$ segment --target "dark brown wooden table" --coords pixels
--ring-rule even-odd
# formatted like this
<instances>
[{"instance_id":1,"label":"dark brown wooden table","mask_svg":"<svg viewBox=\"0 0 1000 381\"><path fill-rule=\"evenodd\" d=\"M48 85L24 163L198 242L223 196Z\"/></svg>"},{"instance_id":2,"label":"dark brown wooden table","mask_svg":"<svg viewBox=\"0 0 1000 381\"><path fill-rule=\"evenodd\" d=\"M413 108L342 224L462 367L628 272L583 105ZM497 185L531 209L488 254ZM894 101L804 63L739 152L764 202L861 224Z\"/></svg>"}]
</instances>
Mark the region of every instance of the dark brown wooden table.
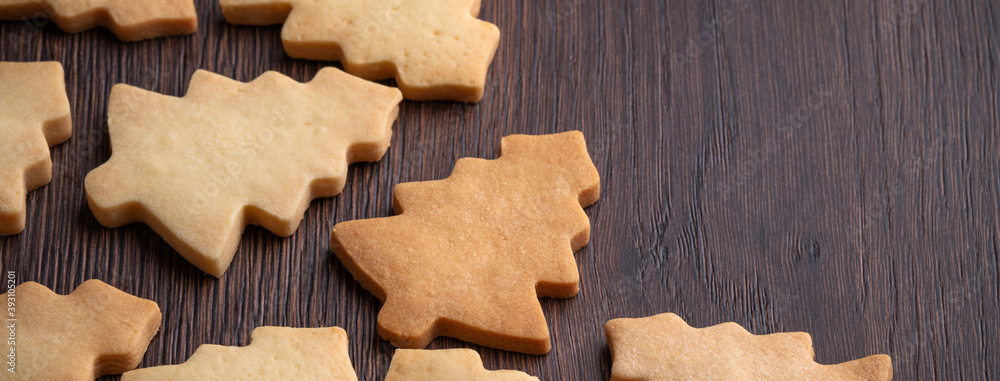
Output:
<instances>
[{"instance_id":1,"label":"dark brown wooden table","mask_svg":"<svg viewBox=\"0 0 1000 381\"><path fill-rule=\"evenodd\" d=\"M446 178L458 157L495 158L502 136L582 130L602 178L602 200L587 210L593 225L591 244L577 254L582 290L573 300L542 300L555 347L547 356L526 356L439 338L431 348L470 347L480 351L488 367L521 369L546 380L607 380L612 363L602 327L608 319L675 312L697 327L734 320L756 334L803 330L813 336L817 361L832 364L882 352L892 356L897 380L1000 380L1000 3L992 0L761 1L757 0L484 1L481 17L500 26L503 36L482 104L403 102L392 147L380 163L353 166L343 195L313 202L296 234L284 240L258 227L247 228L233 265L221 280L206 275L180 257L144 224L109 230L96 221L85 202L84 175L110 158L106 113L109 90L120 82L171 95L182 95L194 70L205 68L246 82L271 69L305 82L328 63L289 59L280 46L280 27L244 27L225 24L215 1L199 0L200 32L194 35L123 44L104 28L70 35L51 25L0 22L0 61L60 60L65 66L74 125L73 139L51 151L55 167L53 183L28 195L28 228L20 235L0 238L1 270L16 270L20 281L37 281L63 294L92 277L159 303L164 313L161 331L152 341L141 367L184 362L200 344L247 345L252 328L265 325L305 327L341 326L350 333L350 356L362 380L382 380L394 349L375 334L378 300L360 287L329 251L329 231L335 222L391 215L391 190L396 183Z\"/></svg>"}]
</instances>

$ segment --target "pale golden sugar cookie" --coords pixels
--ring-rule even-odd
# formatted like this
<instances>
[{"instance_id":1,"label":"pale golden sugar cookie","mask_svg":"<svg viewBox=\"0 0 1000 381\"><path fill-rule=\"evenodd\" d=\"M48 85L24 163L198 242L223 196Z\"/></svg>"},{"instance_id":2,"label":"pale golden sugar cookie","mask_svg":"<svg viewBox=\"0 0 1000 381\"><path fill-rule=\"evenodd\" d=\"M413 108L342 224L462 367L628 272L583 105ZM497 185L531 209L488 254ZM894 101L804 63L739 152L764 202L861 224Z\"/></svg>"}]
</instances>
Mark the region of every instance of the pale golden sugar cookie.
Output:
<instances>
[{"instance_id":1,"label":"pale golden sugar cookie","mask_svg":"<svg viewBox=\"0 0 1000 381\"><path fill-rule=\"evenodd\" d=\"M451 380L500 381L538 381L538 378L519 371L507 370L488 371L483 366L482 360L477 352L469 349L425 350L399 349L394 354L385 381L428 381Z\"/></svg>"},{"instance_id":2,"label":"pale golden sugar cookie","mask_svg":"<svg viewBox=\"0 0 1000 381\"><path fill-rule=\"evenodd\" d=\"M193 0L16 0L0 0L0 20L18 20L43 16L51 19L64 31L74 33L100 26L108 27L122 41L136 41L165 36L196 33L198 24L196 11Z\"/></svg>"},{"instance_id":3,"label":"pale golden sugar cookie","mask_svg":"<svg viewBox=\"0 0 1000 381\"><path fill-rule=\"evenodd\" d=\"M340 328L305 328L259 327L253 331L250 345L245 347L231 347L205 344L200 346L184 364L153 367L126 372L122 377L122 381L179 380L296 380L354 381L358 379L348 356L348 341L345 331Z\"/></svg>"},{"instance_id":4,"label":"pale golden sugar cookie","mask_svg":"<svg viewBox=\"0 0 1000 381\"><path fill-rule=\"evenodd\" d=\"M67 97L62 65L57 62L23 63L0 62L0 234L8 235L20 233L24 229L26 221L26 192L49 183L52 176L52 165L49 148L68 140L71 134L71 119L69 102Z\"/></svg>"},{"instance_id":5,"label":"pale golden sugar cookie","mask_svg":"<svg viewBox=\"0 0 1000 381\"><path fill-rule=\"evenodd\" d=\"M282 38L287 54L292 57L316 60L341 61L348 72L370 80L395 78L405 97L411 100L451 100L470 103L478 102L482 99L488 71L499 42L500 32L496 26L476 18L480 8L480 0L219 0L224 14L229 23L248 25L268 25L284 23Z\"/></svg>"},{"instance_id":6,"label":"pale golden sugar cookie","mask_svg":"<svg viewBox=\"0 0 1000 381\"><path fill-rule=\"evenodd\" d=\"M149 343L160 327L161 317L160 309L155 302L133 296L97 280L89 280L68 295L58 295L38 283L30 282L17 286L14 295L14 311L6 310L5 325L14 324L13 333L14 365L5 364L0 380L92 380L103 375L115 375L133 369L140 363Z\"/></svg>"},{"instance_id":7,"label":"pale golden sugar cookie","mask_svg":"<svg viewBox=\"0 0 1000 381\"><path fill-rule=\"evenodd\" d=\"M230 265L244 229L249 224L259 225L283 237L293 234L312 198L336 196L343 189L349 163L379 160L388 148L401 97L398 90L353 77L333 68L322 69L312 81L303 84L272 71L247 84L204 71L195 72L188 93L182 98L161 95L125 85L116 85L111 92L108 115L112 155L108 162L89 173L85 182L89 204L98 221L112 228L138 221L148 224L185 258L209 274L220 277Z\"/></svg>"},{"instance_id":8,"label":"pale golden sugar cookie","mask_svg":"<svg viewBox=\"0 0 1000 381\"><path fill-rule=\"evenodd\" d=\"M448 336L486 346L532 354L546 354L551 348L549 331L537 297L570 298L578 293L579 276L573 253L589 241L590 223L582 207L592 205L599 197L599 175L587 151L583 135L576 131L553 135L539 136L512 135L503 139L499 160L459 159L449 179L397 185L393 205L398 216L337 223L330 239L333 251L361 285L385 302L377 318L380 336L402 348L424 348L435 336Z\"/></svg>"},{"instance_id":9,"label":"pale golden sugar cookie","mask_svg":"<svg viewBox=\"0 0 1000 381\"><path fill-rule=\"evenodd\" d=\"M810 334L800 332L753 335L735 323L725 323L706 328L692 328L675 314L662 314L640 319L614 319L606 324L607 339L613 355L612 380L625 381L675 380L679 381L712 380L803 380L842 380L887 381L892 379L891 359L885 355L876 355L836 365L822 365L815 362Z\"/></svg>"}]
</instances>

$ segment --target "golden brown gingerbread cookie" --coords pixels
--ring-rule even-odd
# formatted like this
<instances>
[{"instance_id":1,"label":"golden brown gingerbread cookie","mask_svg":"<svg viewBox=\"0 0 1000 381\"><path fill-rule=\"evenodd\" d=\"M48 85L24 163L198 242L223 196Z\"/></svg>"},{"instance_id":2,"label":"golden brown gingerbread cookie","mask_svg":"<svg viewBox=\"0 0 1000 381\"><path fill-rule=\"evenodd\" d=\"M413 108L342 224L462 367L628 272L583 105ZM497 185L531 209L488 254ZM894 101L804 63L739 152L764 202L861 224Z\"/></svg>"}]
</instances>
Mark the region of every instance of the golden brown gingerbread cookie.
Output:
<instances>
[{"instance_id":1,"label":"golden brown gingerbread cookie","mask_svg":"<svg viewBox=\"0 0 1000 381\"><path fill-rule=\"evenodd\" d=\"M676 315L668 313L641 319L614 319L606 324L607 337L613 358L612 381L630 381L761 380L815 380L888 381L892 379L892 361L887 355L876 355L836 365L821 365L813 361L814 355L810 335L802 332L753 335L735 323L725 323L706 328L692 328Z\"/></svg>"},{"instance_id":2,"label":"golden brown gingerbread cookie","mask_svg":"<svg viewBox=\"0 0 1000 381\"><path fill-rule=\"evenodd\" d=\"M537 297L570 298L578 292L579 275L573 253L589 242L590 222L582 207L592 205L599 198L599 175L587 151L582 133L576 131L553 135L539 136L516 135L503 138L501 158L494 160L460 159L450 177L440 181L400 184L395 189L394 207L398 216L338 223L333 229L331 245L338 258L364 287L385 302L377 318L380 336L403 348L424 348L435 336L448 336L491 347L533 354L547 353L551 348L549 332Z\"/></svg>"},{"instance_id":3,"label":"golden brown gingerbread cookie","mask_svg":"<svg viewBox=\"0 0 1000 381\"><path fill-rule=\"evenodd\" d=\"M68 140L71 134L71 122L70 107L66 91L62 65L56 62L20 63L0 62L0 234L10 235L22 232L26 222L26 192L49 183L52 176L52 165L49 148Z\"/></svg>"},{"instance_id":4,"label":"golden brown gingerbread cookie","mask_svg":"<svg viewBox=\"0 0 1000 381\"><path fill-rule=\"evenodd\" d=\"M499 42L500 32L496 26L476 18L480 9L480 0L220 0L227 22L245 25L269 25L283 23L282 39L288 55L297 58L341 62L349 73L371 80L394 78L406 98L412 100L451 100L470 103L478 102L482 99L488 71Z\"/></svg>"},{"instance_id":5,"label":"golden brown gingerbread cookie","mask_svg":"<svg viewBox=\"0 0 1000 381\"><path fill-rule=\"evenodd\" d=\"M312 81L304 84L272 71L247 84L204 71L195 72L188 93L182 98L170 97L124 85L116 85L111 92L108 121L113 154L108 162L89 173L85 183L90 208L101 223L111 228L138 221L148 224L185 258L209 274L220 277L230 265L245 227L249 224L259 225L283 237L293 234L312 198L336 196L344 187L349 163L379 160L388 148L401 97L398 90L356 78L333 68L322 69Z\"/></svg>"},{"instance_id":6,"label":"golden brown gingerbread cookie","mask_svg":"<svg viewBox=\"0 0 1000 381\"><path fill-rule=\"evenodd\" d=\"M89 280L68 295L62 296L37 283L27 282L15 288L13 312L8 308L7 323L14 339L14 351L13 366L8 362L2 380L92 380L103 375L114 375L133 369L139 364L152 338L160 327L161 311L155 302L133 296L97 280Z\"/></svg>"}]
</instances>

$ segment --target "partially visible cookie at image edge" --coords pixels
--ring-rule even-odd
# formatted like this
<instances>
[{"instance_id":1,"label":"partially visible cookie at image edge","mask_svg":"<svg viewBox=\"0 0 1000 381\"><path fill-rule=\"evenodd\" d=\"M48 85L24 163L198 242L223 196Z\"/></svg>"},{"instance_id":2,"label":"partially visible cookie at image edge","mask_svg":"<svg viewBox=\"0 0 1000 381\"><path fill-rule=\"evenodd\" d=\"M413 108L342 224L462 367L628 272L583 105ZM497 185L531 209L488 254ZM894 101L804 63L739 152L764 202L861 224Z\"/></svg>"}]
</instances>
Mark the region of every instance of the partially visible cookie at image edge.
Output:
<instances>
[{"instance_id":1,"label":"partially visible cookie at image edge","mask_svg":"<svg viewBox=\"0 0 1000 381\"><path fill-rule=\"evenodd\" d=\"M9 235L21 233L25 227L27 211L26 198L27 192L49 183L52 177L52 163L50 155L50 147L63 143L70 138L72 130L70 107L66 91L63 67L57 62L20 63L0 62L0 234Z\"/></svg>"},{"instance_id":2,"label":"partially visible cookie at image edge","mask_svg":"<svg viewBox=\"0 0 1000 381\"><path fill-rule=\"evenodd\" d=\"M488 71L499 43L500 31L495 25L478 19L480 0L221 0L220 4L227 22L243 25L270 25L284 23L282 38L286 52L290 57L328 61L342 61L346 72L371 80L395 78L406 99L419 101L432 100L450 100L469 103L479 102L483 97Z\"/></svg>"},{"instance_id":3,"label":"partially visible cookie at image edge","mask_svg":"<svg viewBox=\"0 0 1000 381\"><path fill-rule=\"evenodd\" d=\"M166 36L190 34L197 32L198 23L194 0L87 0L0 0L0 20L43 19L50 19L66 32L75 33L97 27L107 27L122 41L137 41Z\"/></svg>"},{"instance_id":4,"label":"partially visible cookie at image edge","mask_svg":"<svg viewBox=\"0 0 1000 381\"><path fill-rule=\"evenodd\" d=\"M121 374L138 366L150 342L159 329L161 321L161 311L155 302L130 295L98 280L88 280L67 296L59 295L39 283L29 282L17 286L14 293L15 307L6 324L14 324L14 359L7 358L11 363L6 364L0 380L46 380L89 381L101 376Z\"/></svg>"},{"instance_id":5,"label":"partially visible cookie at image edge","mask_svg":"<svg viewBox=\"0 0 1000 381\"><path fill-rule=\"evenodd\" d=\"M145 368L127 372L122 377L123 381L218 380L290 380L357 381L357 376L348 356L348 339L345 331L338 327L314 328L258 327L252 331L251 343L244 347L235 347L206 344L201 345L184 364Z\"/></svg>"},{"instance_id":6,"label":"partially visible cookie at image edge","mask_svg":"<svg viewBox=\"0 0 1000 381\"><path fill-rule=\"evenodd\" d=\"M501 370L491 371L484 368L481 358L476 351L468 349L423 350L403 349L397 349L393 356L385 381L427 381L450 380L503 381L538 381L539 379L523 372L511 370Z\"/></svg>"},{"instance_id":7,"label":"partially visible cookie at image edge","mask_svg":"<svg viewBox=\"0 0 1000 381\"><path fill-rule=\"evenodd\" d=\"M759 381L783 379L792 380L888 381L892 379L892 364L888 355L875 355L835 365L823 365L815 362L810 334L800 332L753 335L737 324L729 322L705 328L693 328L677 315L668 313L640 319L615 319L606 323L606 332L613 359L612 381L723 380L736 380Z\"/></svg>"}]
</instances>

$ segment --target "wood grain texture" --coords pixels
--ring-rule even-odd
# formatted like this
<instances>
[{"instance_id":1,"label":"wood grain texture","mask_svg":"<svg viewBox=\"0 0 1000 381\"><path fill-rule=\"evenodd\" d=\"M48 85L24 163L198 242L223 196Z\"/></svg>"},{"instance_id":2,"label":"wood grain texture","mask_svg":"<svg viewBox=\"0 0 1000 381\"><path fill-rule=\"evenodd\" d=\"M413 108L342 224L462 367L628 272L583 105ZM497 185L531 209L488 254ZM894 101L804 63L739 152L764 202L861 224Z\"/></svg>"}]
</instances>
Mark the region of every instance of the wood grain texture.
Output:
<instances>
[{"instance_id":1,"label":"wood grain texture","mask_svg":"<svg viewBox=\"0 0 1000 381\"><path fill-rule=\"evenodd\" d=\"M41 20L0 23L0 61L59 60L65 65L75 131L70 141L53 149L53 183L28 194L28 228L18 236L0 237L0 268L64 293L93 277L160 304L165 319L141 366L181 363L201 344L247 345L253 328L264 325L304 327L341 326L349 332L351 358L362 380L382 380L393 348L376 336L375 319L380 302L356 283L328 250L329 231L335 222L391 215L391 189L396 183L446 178L458 157L495 158L502 136L582 130L602 178L602 199L587 210L593 225L591 243L578 253L582 293L570 300L541 300L553 335L553 353L531 357L439 338L432 348L469 347L479 350L488 369L519 369L548 380L607 380L611 363L602 325L609 319L675 312L696 327L734 320L752 332L807 331L813 336L818 362L835 363L879 353L892 355L897 380L984 380L1000 378L1000 7L994 0L848 0L798 1L724 0L485 0L481 17L498 25L503 35L482 104L403 102L392 147L380 163L353 166L343 195L313 202L296 234L284 240L260 228L248 228L231 268L221 280L207 276L185 261L143 224L108 230L97 223L86 205L83 177L111 156L105 119L110 86L120 82L171 95L182 95L194 70L205 69L245 81L273 69L305 82L327 63L288 59L281 50L280 29L226 25L214 1L199 0L199 34L124 44L103 28L70 35Z\"/></svg>"}]
</instances>

